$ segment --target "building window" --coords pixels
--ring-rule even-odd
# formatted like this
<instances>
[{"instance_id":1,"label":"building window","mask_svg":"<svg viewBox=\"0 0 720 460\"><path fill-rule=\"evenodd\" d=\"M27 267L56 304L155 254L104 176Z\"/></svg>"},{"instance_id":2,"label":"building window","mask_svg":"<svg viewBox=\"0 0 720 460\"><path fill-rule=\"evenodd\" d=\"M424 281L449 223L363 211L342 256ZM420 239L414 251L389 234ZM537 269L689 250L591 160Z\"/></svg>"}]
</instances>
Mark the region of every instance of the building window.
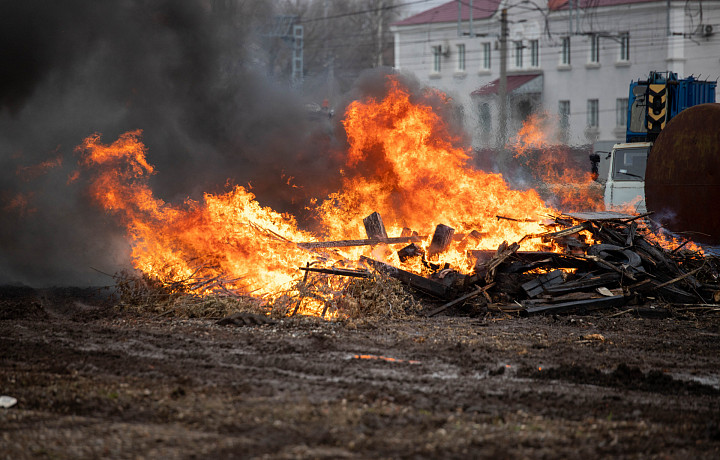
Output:
<instances>
[{"instance_id":1,"label":"building window","mask_svg":"<svg viewBox=\"0 0 720 460\"><path fill-rule=\"evenodd\" d=\"M458 57L457 64L457 70L460 71L465 71L466 69L466 64L465 45L463 44L458 44L457 47L457 53Z\"/></svg>"},{"instance_id":2,"label":"building window","mask_svg":"<svg viewBox=\"0 0 720 460\"><path fill-rule=\"evenodd\" d=\"M523 66L523 45L522 41L515 41L514 43L515 57L515 67L518 68L522 68Z\"/></svg>"},{"instance_id":3,"label":"building window","mask_svg":"<svg viewBox=\"0 0 720 460\"><path fill-rule=\"evenodd\" d=\"M591 44L590 42L590 56L589 61L592 63L600 63L600 38L598 34L590 35Z\"/></svg>"},{"instance_id":4,"label":"building window","mask_svg":"<svg viewBox=\"0 0 720 460\"><path fill-rule=\"evenodd\" d=\"M491 69L491 43L483 43L483 69L487 70Z\"/></svg>"},{"instance_id":5,"label":"building window","mask_svg":"<svg viewBox=\"0 0 720 460\"><path fill-rule=\"evenodd\" d=\"M619 61L630 61L630 49L629 44L630 46L629 39L630 41L629 33L625 32L620 34L620 52Z\"/></svg>"},{"instance_id":6,"label":"building window","mask_svg":"<svg viewBox=\"0 0 720 460\"><path fill-rule=\"evenodd\" d=\"M588 128L597 128L599 125L599 99L588 99L587 104L587 124Z\"/></svg>"},{"instance_id":7,"label":"building window","mask_svg":"<svg viewBox=\"0 0 720 460\"><path fill-rule=\"evenodd\" d=\"M562 44L561 65L571 65L570 42L570 37L562 37Z\"/></svg>"},{"instance_id":8,"label":"building window","mask_svg":"<svg viewBox=\"0 0 720 460\"><path fill-rule=\"evenodd\" d=\"M627 124L628 102L628 98L616 98L616 126L625 128Z\"/></svg>"},{"instance_id":9,"label":"building window","mask_svg":"<svg viewBox=\"0 0 720 460\"><path fill-rule=\"evenodd\" d=\"M530 50L531 56L530 54L531 64L529 64L533 67L539 67L539 41L537 40L530 40L529 45L530 43Z\"/></svg>"},{"instance_id":10,"label":"building window","mask_svg":"<svg viewBox=\"0 0 720 460\"><path fill-rule=\"evenodd\" d=\"M491 109L489 103L482 103L479 107L480 120L480 124L483 142L489 142L492 131L492 124Z\"/></svg>"},{"instance_id":11,"label":"building window","mask_svg":"<svg viewBox=\"0 0 720 460\"><path fill-rule=\"evenodd\" d=\"M437 45L439 46L434 46L432 47L433 59L433 72L438 73L441 71L441 50L442 52L441 46Z\"/></svg>"},{"instance_id":12,"label":"building window","mask_svg":"<svg viewBox=\"0 0 720 460\"><path fill-rule=\"evenodd\" d=\"M567 143L569 138L570 118L570 100L559 100L559 118L560 136L562 142Z\"/></svg>"}]
</instances>

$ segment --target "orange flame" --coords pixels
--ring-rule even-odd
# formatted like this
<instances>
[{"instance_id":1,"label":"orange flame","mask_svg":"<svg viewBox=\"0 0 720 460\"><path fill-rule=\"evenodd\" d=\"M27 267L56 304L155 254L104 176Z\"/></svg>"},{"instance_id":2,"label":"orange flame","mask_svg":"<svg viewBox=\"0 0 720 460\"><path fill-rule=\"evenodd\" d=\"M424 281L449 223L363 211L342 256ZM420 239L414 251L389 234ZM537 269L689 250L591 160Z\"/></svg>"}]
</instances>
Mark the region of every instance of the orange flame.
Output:
<instances>
[{"instance_id":1,"label":"orange flame","mask_svg":"<svg viewBox=\"0 0 720 460\"><path fill-rule=\"evenodd\" d=\"M523 192L509 189L502 176L474 170L469 164L470 156L468 150L453 146L448 128L430 106L412 102L410 94L396 80L390 79L388 95L382 100L355 101L348 108L343 122L349 141L348 163L341 189L320 206L320 212L329 235L333 237L346 234L349 229L362 236L362 218L376 211L381 214L390 235L399 235L406 227L425 235L432 234L437 224L451 225L459 234L478 230L485 235L478 247L495 249L504 241L518 241L527 234L542 231L538 222L552 212L534 191ZM517 220L497 219L498 215L510 217Z\"/></svg>"},{"instance_id":2,"label":"orange flame","mask_svg":"<svg viewBox=\"0 0 720 460\"><path fill-rule=\"evenodd\" d=\"M85 153L83 161L85 166L97 168L98 172L91 184L91 194L104 208L119 216L126 226L132 243L132 263L143 272L164 281L176 281L201 276L211 279L218 276L224 276L224 288L244 293L267 294L288 288L296 273L296 267L304 265L309 255L290 242L292 240L312 240L312 235L298 230L294 218L260 206L252 193L239 186L222 195L205 194L203 204L188 199L182 206L173 206L154 197L148 183L148 177L155 170L145 159L145 148L140 140L141 130L124 134L111 145L101 145L99 135L89 136L77 149ZM199 292L210 291L213 286L202 286Z\"/></svg>"},{"instance_id":3,"label":"orange flame","mask_svg":"<svg viewBox=\"0 0 720 460\"><path fill-rule=\"evenodd\" d=\"M545 205L537 192L511 190L501 175L482 172L471 168L469 149L456 147L447 127L429 105L417 100L394 79L389 79L387 96L382 100L355 101L348 108L343 121L349 144L342 188L317 205L316 212L325 239L364 239L362 219L375 211L380 212L390 236L399 236L405 227L424 235L431 235L438 223L450 226L458 233L474 232L480 237L442 255L442 261L467 272L471 269L465 249L495 249L504 241L520 241L524 250L545 249L537 238L524 240L524 236L545 231L540 221L555 211ZM95 171L91 180L90 193L106 210L118 216L126 227L132 246L132 265L152 277L166 281L181 281L200 274L209 280L219 276L223 278L223 290L269 297L280 291L289 289L300 273L297 269L316 257L293 243L317 241L313 235L298 228L295 218L261 206L246 188L237 186L224 194L205 194L201 203L189 199L181 205L171 205L154 196L147 179L156 171L146 158L140 130L126 133L110 145L101 144L99 133L89 137L77 148L82 154L82 165ZM356 260L361 253L372 255L373 248L362 247L349 250L337 250L331 255L337 259ZM388 251L374 256L399 266L397 253ZM217 283L194 287L199 294L213 290ZM319 313L319 307L308 301L304 313Z\"/></svg>"},{"instance_id":4,"label":"orange flame","mask_svg":"<svg viewBox=\"0 0 720 460\"><path fill-rule=\"evenodd\" d=\"M16 171L17 175L25 180L29 181L47 173L50 169L62 166L62 156L59 155L55 157L44 161L36 165L24 166L19 166Z\"/></svg>"},{"instance_id":5,"label":"orange flame","mask_svg":"<svg viewBox=\"0 0 720 460\"><path fill-rule=\"evenodd\" d=\"M522 128L518 131L515 142L508 146L514 151L516 160L523 162L522 166L532 172L536 187L543 198L566 212L582 210L604 210L604 204L602 186L594 180L586 151L580 151L580 155L571 155L571 147L551 143L546 133L553 131L551 124L553 119L545 113L537 113L531 115L523 124Z\"/></svg>"}]
</instances>

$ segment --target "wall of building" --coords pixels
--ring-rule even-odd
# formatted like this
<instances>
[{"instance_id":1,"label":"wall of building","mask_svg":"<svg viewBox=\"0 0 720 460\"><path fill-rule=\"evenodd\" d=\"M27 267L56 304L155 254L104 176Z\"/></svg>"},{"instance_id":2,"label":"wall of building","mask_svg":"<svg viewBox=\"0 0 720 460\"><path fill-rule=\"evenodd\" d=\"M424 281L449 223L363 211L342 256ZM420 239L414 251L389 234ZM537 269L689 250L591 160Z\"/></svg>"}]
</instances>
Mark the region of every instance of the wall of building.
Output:
<instances>
[{"instance_id":1,"label":"wall of building","mask_svg":"<svg viewBox=\"0 0 720 460\"><path fill-rule=\"evenodd\" d=\"M543 73L541 102L544 110L553 117L558 117L559 101L570 101L569 131L565 139L573 145L623 139L625 128L618 113L617 100L626 98L630 81L646 77L651 70L671 70L683 77L693 75L715 80L720 76L720 1L702 2L702 16L698 4L673 1L668 15L667 1L647 2L583 9L569 20L567 11L548 11L543 4L536 1L532 4L510 1L506 3L508 14L508 75L532 72ZM472 92L498 78L500 69L500 18L498 14L488 20L473 20L473 37L469 35L469 22L462 23L459 37L457 22L424 24L395 27L395 66L402 72L411 73L424 84L441 89L463 104L466 124L477 148L490 146L495 140L483 135L478 100L470 97ZM588 129L588 99L596 99L598 106L598 127ZM530 40L538 40L540 59L537 68L530 65ZM562 65L562 39L570 36L570 65ZM592 34L599 35L599 59L594 63L590 58ZM440 57L440 72L433 71L434 58L433 47L442 46L448 51ZM515 66L515 41L523 42L523 68ZM629 59L621 59L622 33L629 35ZM458 70L458 45L465 46L465 71ZM490 69L484 69L484 44L490 44ZM491 114L493 130L497 128L498 107L493 103ZM712 34L706 35L707 27L698 30L701 15L703 25L712 27ZM519 128L518 121L509 123L509 131ZM673 35L668 35L668 22Z\"/></svg>"}]
</instances>

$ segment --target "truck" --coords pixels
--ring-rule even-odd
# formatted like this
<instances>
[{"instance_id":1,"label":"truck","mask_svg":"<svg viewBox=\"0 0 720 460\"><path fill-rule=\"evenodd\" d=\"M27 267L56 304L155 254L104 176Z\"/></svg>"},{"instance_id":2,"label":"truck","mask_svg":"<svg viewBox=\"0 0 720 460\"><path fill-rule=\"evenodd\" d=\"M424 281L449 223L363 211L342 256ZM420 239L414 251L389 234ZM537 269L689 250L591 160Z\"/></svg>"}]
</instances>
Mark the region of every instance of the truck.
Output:
<instances>
[{"instance_id":1,"label":"truck","mask_svg":"<svg viewBox=\"0 0 720 460\"><path fill-rule=\"evenodd\" d=\"M626 133L625 142L615 144L608 155L609 165L604 192L604 203L607 210L634 211L641 214L647 211L645 196L645 176L648 159L652 154L654 144L667 123L685 109L702 104L715 102L716 81L701 81L691 76L679 80L677 73L652 71L646 80L632 81L629 86ZM593 154L591 158L595 172L600 158L598 154Z\"/></svg>"}]
</instances>

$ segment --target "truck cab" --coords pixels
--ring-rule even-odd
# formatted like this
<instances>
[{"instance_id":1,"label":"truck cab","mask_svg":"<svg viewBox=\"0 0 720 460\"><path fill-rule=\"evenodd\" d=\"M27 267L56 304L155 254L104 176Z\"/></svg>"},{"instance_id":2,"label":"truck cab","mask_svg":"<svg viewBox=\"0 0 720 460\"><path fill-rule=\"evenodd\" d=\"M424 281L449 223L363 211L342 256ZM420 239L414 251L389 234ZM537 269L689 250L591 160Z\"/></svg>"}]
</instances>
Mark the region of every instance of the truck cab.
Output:
<instances>
[{"instance_id":1,"label":"truck cab","mask_svg":"<svg viewBox=\"0 0 720 460\"><path fill-rule=\"evenodd\" d=\"M652 71L646 80L632 81L629 86L625 143L619 143L614 145L608 157L610 161L605 187L604 198L606 210L621 210L628 212L634 210L639 213L646 213L645 194L645 172L648 159L651 155L652 145L668 121L683 110L692 106L715 101L716 81L699 81L693 75L680 80L676 73ZM590 158L597 169L597 160Z\"/></svg>"},{"instance_id":2,"label":"truck cab","mask_svg":"<svg viewBox=\"0 0 720 460\"><path fill-rule=\"evenodd\" d=\"M632 210L638 213L646 212L644 193L644 185L645 171L649 152L652 146L651 142L616 143L609 154L610 160L607 179L605 184L604 201L607 210L615 210L627 212ZM630 206L634 209L626 209Z\"/></svg>"}]
</instances>

